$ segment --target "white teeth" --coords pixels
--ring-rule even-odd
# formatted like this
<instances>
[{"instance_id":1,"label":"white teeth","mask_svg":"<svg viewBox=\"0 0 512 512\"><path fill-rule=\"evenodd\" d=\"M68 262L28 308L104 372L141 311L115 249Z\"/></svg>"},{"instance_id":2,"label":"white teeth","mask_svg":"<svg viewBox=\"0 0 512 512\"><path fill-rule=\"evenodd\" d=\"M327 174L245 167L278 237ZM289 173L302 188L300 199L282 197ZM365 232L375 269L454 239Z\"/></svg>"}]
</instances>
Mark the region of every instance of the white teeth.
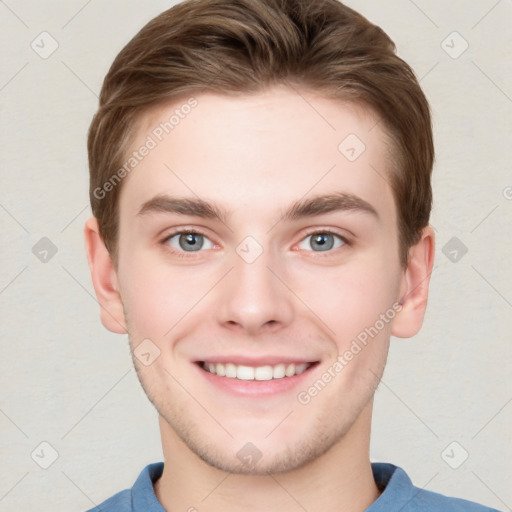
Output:
<instances>
[{"instance_id":1,"label":"white teeth","mask_svg":"<svg viewBox=\"0 0 512 512\"><path fill-rule=\"evenodd\" d=\"M299 364L301 365L297 365L295 369L295 374L298 375L302 373L308 368L308 364Z\"/></svg>"},{"instance_id":2,"label":"white teeth","mask_svg":"<svg viewBox=\"0 0 512 512\"><path fill-rule=\"evenodd\" d=\"M282 363L274 366L269 365L258 367L252 367L241 365L237 365L230 363L211 363L205 362L202 366L204 370L222 377L232 378L236 378L240 380L254 380L263 381L275 379L280 379L286 377L290 377L303 373L311 365L307 363L297 364L291 363L286 365Z\"/></svg>"},{"instance_id":3,"label":"white teeth","mask_svg":"<svg viewBox=\"0 0 512 512\"><path fill-rule=\"evenodd\" d=\"M276 379L285 377L285 372L286 368L284 364L279 364L273 367L273 378Z\"/></svg>"},{"instance_id":4,"label":"white teeth","mask_svg":"<svg viewBox=\"0 0 512 512\"><path fill-rule=\"evenodd\" d=\"M254 377L255 373L254 368L240 365L238 365L237 368L236 373L236 377L240 380L254 380Z\"/></svg>"},{"instance_id":5,"label":"white teeth","mask_svg":"<svg viewBox=\"0 0 512 512\"><path fill-rule=\"evenodd\" d=\"M292 363L287 366L285 372L286 377L290 377L294 375L295 373L295 365Z\"/></svg>"},{"instance_id":6,"label":"white teeth","mask_svg":"<svg viewBox=\"0 0 512 512\"><path fill-rule=\"evenodd\" d=\"M229 378L236 378L237 376L237 369L235 365L230 363L229 363L225 365L225 376Z\"/></svg>"},{"instance_id":7,"label":"white teeth","mask_svg":"<svg viewBox=\"0 0 512 512\"><path fill-rule=\"evenodd\" d=\"M270 366L265 366L261 367L257 367L254 372L255 380L271 380L273 377L273 368Z\"/></svg>"}]
</instances>

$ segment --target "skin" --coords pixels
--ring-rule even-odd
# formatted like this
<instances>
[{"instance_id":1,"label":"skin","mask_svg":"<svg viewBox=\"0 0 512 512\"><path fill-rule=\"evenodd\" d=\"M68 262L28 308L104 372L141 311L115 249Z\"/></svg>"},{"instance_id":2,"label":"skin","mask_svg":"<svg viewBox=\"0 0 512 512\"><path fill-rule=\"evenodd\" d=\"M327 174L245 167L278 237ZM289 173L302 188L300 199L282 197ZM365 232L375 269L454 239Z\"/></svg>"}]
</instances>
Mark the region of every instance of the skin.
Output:
<instances>
[{"instance_id":1,"label":"skin","mask_svg":"<svg viewBox=\"0 0 512 512\"><path fill-rule=\"evenodd\" d=\"M434 250L434 233L426 227L419 242L411 248L407 269L400 266L396 207L388 181L391 144L374 114L356 106L322 97L312 92L277 87L257 94L232 97L207 93L197 96L198 106L153 149L123 181L120 203L119 259L115 266L102 241L95 218L86 221L85 236L89 264L105 327L113 332L129 334L132 351L146 338L157 347L161 354L147 367L135 356L134 363L143 388L158 411L165 463L163 475L154 486L157 496L166 510L255 510L361 511L380 496L370 471L369 446L373 394L384 369L391 335L409 338L420 329L425 311ZM233 356L253 358L296 357L317 363L292 390L265 396L242 396L213 387L195 362ZM404 298L402 309L307 405L299 402L296 395L314 385L358 335ZM336 192L354 195L372 206L377 215L356 209L345 209L293 219L281 217L294 202ZM214 203L227 214L222 220L162 211L138 212L146 202L162 194ZM173 102L144 113L132 149L140 148L154 127L168 118L179 103ZM180 248L178 236L166 241L177 230L198 230L206 236L204 248L192 253ZM356 134L367 148L355 161L349 161L337 147L350 134ZM236 250L248 235L257 241L263 253L250 264ZM255 466L243 464L236 454L250 441L262 456ZM321 251L312 234L335 232L333 249Z\"/></svg>"}]
</instances>

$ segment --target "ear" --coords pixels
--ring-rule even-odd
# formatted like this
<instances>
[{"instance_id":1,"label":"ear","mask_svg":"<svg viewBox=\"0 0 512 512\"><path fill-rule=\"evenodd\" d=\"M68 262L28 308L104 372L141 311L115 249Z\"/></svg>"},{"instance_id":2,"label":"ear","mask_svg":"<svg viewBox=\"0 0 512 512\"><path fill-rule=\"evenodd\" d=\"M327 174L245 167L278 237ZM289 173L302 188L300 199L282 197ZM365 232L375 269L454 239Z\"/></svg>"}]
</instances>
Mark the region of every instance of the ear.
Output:
<instances>
[{"instance_id":1,"label":"ear","mask_svg":"<svg viewBox=\"0 0 512 512\"><path fill-rule=\"evenodd\" d=\"M85 243L88 262L95 291L100 307L101 321L105 328L114 333L123 334L127 333L124 311L118 284L117 275L113 262L100 234L97 219L93 217L86 221L84 229Z\"/></svg>"},{"instance_id":2,"label":"ear","mask_svg":"<svg viewBox=\"0 0 512 512\"><path fill-rule=\"evenodd\" d=\"M402 279L400 294L402 309L395 318L393 322L391 334L397 337L406 338L414 336L421 328L426 310L430 278L433 269L435 245L435 235L433 229L428 225L422 232L421 238L417 244L410 248L409 253L409 260Z\"/></svg>"}]
</instances>

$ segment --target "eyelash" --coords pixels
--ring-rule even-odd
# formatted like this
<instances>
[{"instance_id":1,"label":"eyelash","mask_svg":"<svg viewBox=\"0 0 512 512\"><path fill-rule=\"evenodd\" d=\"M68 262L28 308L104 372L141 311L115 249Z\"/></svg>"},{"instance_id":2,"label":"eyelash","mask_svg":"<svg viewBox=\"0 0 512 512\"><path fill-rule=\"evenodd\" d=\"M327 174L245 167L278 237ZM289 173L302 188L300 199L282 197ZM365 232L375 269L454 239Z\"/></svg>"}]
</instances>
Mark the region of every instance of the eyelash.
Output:
<instances>
[{"instance_id":1,"label":"eyelash","mask_svg":"<svg viewBox=\"0 0 512 512\"><path fill-rule=\"evenodd\" d=\"M181 229L167 235L160 243L161 245L166 246L169 251L175 256L182 258L187 258L194 257L194 253L199 253L204 251L178 251L170 247L167 243L170 239L178 235L187 234L194 234L203 236L209 238L204 232L193 228L188 229ZM322 254L322 251L307 251L318 255L314 257L327 257L337 250L344 246L351 246L350 242L347 238L332 230L328 229L323 230L321 229L314 229L307 233L301 239L299 243L311 236L317 234L322 234L331 235L339 238L343 242L342 246L334 250L324 251L327 254Z\"/></svg>"}]
</instances>

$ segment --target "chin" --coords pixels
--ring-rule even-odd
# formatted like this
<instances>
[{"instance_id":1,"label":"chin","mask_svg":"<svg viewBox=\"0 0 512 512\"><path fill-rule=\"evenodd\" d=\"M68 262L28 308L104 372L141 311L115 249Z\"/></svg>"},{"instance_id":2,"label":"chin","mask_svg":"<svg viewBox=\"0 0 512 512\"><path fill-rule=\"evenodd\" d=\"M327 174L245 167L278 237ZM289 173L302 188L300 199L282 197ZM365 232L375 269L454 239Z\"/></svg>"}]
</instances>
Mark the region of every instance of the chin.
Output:
<instances>
[{"instance_id":1,"label":"chin","mask_svg":"<svg viewBox=\"0 0 512 512\"><path fill-rule=\"evenodd\" d=\"M296 428L293 437L281 435L276 431L269 436L256 435L252 437L244 434L229 438L225 435L219 433L214 436L210 436L201 429L189 428L181 421L177 421L175 417L165 420L173 435L178 437L188 449L209 466L228 473L240 475L267 476L271 474L278 474L289 473L300 469L310 464L334 447L350 430L351 424L347 423L333 428L333 423L319 422L320 427L308 429L308 433Z\"/></svg>"},{"instance_id":2,"label":"chin","mask_svg":"<svg viewBox=\"0 0 512 512\"><path fill-rule=\"evenodd\" d=\"M202 448L196 452L200 459L210 466L223 471L239 475L266 476L273 474L288 473L299 469L307 465L329 449L329 446L304 446L290 447L272 452L268 450L260 450L253 443L247 442L239 449L234 457L228 455L229 451L223 452L218 450ZM194 449L190 444L189 448Z\"/></svg>"}]
</instances>

